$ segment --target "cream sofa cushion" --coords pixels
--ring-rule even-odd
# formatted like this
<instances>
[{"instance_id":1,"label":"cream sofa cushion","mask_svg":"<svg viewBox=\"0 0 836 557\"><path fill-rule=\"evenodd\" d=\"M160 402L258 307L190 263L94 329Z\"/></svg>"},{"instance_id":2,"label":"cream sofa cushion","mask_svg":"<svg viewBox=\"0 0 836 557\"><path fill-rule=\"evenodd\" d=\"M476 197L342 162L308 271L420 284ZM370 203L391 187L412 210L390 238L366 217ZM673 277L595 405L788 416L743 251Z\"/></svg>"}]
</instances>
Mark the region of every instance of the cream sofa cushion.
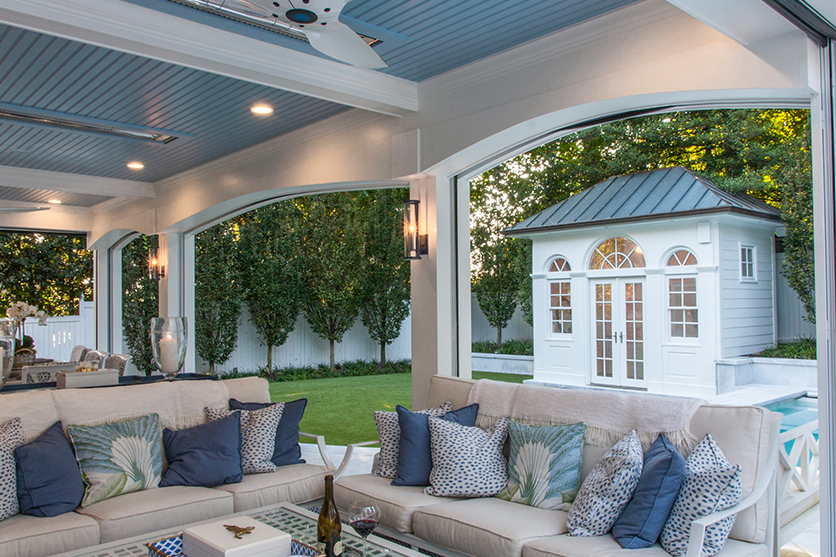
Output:
<instances>
[{"instance_id":1,"label":"cream sofa cushion","mask_svg":"<svg viewBox=\"0 0 836 557\"><path fill-rule=\"evenodd\" d=\"M334 495L337 507L346 511L353 502L360 500L372 501L381 509L381 517L380 524L401 533L413 533L413 516L416 511L424 507L457 500L452 498L436 497L425 494L422 486L391 486L391 479L378 477L368 474L363 475L345 476L335 482Z\"/></svg>"},{"instance_id":2,"label":"cream sofa cushion","mask_svg":"<svg viewBox=\"0 0 836 557\"><path fill-rule=\"evenodd\" d=\"M658 543L648 548L638 549L623 549L613 538L611 533L603 536L589 537L571 537L567 535L538 539L527 543L522 552L522 557L670 557ZM753 544L729 539L722 550L715 555L719 557L769 557L768 548L761 544Z\"/></svg>"},{"instance_id":3,"label":"cream sofa cushion","mask_svg":"<svg viewBox=\"0 0 836 557\"><path fill-rule=\"evenodd\" d=\"M99 523L101 543L108 542L168 528L218 517L234 513L233 498L230 493L213 489L198 487L172 486L135 492L102 501L75 511L96 519Z\"/></svg>"},{"instance_id":4,"label":"cream sofa cushion","mask_svg":"<svg viewBox=\"0 0 836 557\"><path fill-rule=\"evenodd\" d=\"M60 418L52 400L52 391L46 390L26 391L0 394L0 425L16 417L21 418L21 426L23 431L24 443L29 443L36 439Z\"/></svg>"},{"instance_id":5,"label":"cream sofa cushion","mask_svg":"<svg viewBox=\"0 0 836 557\"><path fill-rule=\"evenodd\" d=\"M214 489L232 493L235 513L282 502L303 503L324 497L324 477L328 472L325 467L306 464L280 466L277 472L254 474L245 474L242 483L218 485Z\"/></svg>"},{"instance_id":6,"label":"cream sofa cushion","mask_svg":"<svg viewBox=\"0 0 836 557\"><path fill-rule=\"evenodd\" d=\"M233 379L214 382L227 390L224 396L226 405L231 397L239 401L244 402L257 402L264 403L271 402L269 391L269 384L266 379L258 377L247 377L243 378Z\"/></svg>"},{"instance_id":7,"label":"cream sofa cushion","mask_svg":"<svg viewBox=\"0 0 836 557\"><path fill-rule=\"evenodd\" d=\"M707 433L711 433L718 446L732 465L741 465L742 498L746 498L751 493L758 478L764 473L769 455L769 444L772 431L779 426L779 415L760 407L732 407L703 405L695 414L690 425L691 432L701 440ZM769 510L766 496L757 505L738 514L729 538L756 543L763 543L765 539Z\"/></svg>"},{"instance_id":8,"label":"cream sofa cushion","mask_svg":"<svg viewBox=\"0 0 836 557\"><path fill-rule=\"evenodd\" d=\"M491 556L514 557L519 556L525 543L536 538L566 533L568 513L558 510L543 509L506 501L493 497L486 497L452 502L426 507L416 511L413 517L413 527L415 535L429 542L475 557L486 557Z\"/></svg>"},{"instance_id":9,"label":"cream sofa cushion","mask_svg":"<svg viewBox=\"0 0 836 557\"><path fill-rule=\"evenodd\" d=\"M71 425L93 425L124 420L154 413L159 414L161 427L166 427L173 421L179 405L177 389L169 382L104 388L78 389L65 389L52 391L53 400L64 429Z\"/></svg>"},{"instance_id":10,"label":"cream sofa cushion","mask_svg":"<svg viewBox=\"0 0 836 557\"><path fill-rule=\"evenodd\" d=\"M45 518L19 514L0 522L0 555L12 557L44 557L99 544L99 525L95 519L72 512Z\"/></svg>"},{"instance_id":11,"label":"cream sofa cushion","mask_svg":"<svg viewBox=\"0 0 836 557\"><path fill-rule=\"evenodd\" d=\"M174 424L174 429L181 429L205 423L207 419L203 408L207 407L228 410L228 391L222 381L202 380L200 381L178 381L173 383L176 393L177 404L176 413L178 417L178 423Z\"/></svg>"}]
</instances>

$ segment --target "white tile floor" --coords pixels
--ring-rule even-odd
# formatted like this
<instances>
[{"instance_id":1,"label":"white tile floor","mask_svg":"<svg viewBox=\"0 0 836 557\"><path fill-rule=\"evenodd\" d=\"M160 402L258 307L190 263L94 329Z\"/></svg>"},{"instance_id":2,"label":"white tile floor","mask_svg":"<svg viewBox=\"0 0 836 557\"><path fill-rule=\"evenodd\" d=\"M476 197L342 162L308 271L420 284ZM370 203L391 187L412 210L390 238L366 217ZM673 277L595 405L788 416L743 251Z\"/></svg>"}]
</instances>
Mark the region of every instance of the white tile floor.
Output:
<instances>
[{"instance_id":1,"label":"white tile floor","mask_svg":"<svg viewBox=\"0 0 836 557\"><path fill-rule=\"evenodd\" d=\"M803 532L790 542L784 545L781 549L780 553L781 557L821 557L820 546L820 524L816 523L814 526Z\"/></svg>"}]
</instances>

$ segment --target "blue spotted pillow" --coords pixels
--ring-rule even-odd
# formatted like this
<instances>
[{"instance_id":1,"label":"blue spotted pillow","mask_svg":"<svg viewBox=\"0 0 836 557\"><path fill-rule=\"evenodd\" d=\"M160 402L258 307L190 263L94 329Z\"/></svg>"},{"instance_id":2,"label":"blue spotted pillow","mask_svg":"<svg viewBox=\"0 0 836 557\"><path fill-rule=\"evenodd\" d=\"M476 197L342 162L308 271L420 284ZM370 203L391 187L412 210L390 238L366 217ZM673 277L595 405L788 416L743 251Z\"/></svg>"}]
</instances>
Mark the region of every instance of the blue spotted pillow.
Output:
<instances>
[{"instance_id":1,"label":"blue spotted pillow","mask_svg":"<svg viewBox=\"0 0 836 557\"><path fill-rule=\"evenodd\" d=\"M636 431L634 430L610 448L585 479L570 511L568 519L569 536L599 536L608 533L631 499L640 478L643 466L643 450Z\"/></svg>"},{"instance_id":2,"label":"blue spotted pillow","mask_svg":"<svg viewBox=\"0 0 836 557\"><path fill-rule=\"evenodd\" d=\"M476 427L471 427L433 417L428 418L431 440L431 447L433 467L429 477L430 485L423 490L430 495L446 497L487 497L495 495L505 488L508 480L507 464L502 452L508 429L508 418L501 418L486 430Z\"/></svg>"},{"instance_id":3,"label":"blue spotted pillow","mask_svg":"<svg viewBox=\"0 0 836 557\"><path fill-rule=\"evenodd\" d=\"M395 412L375 411L373 415L380 441L380 449L377 463L373 472L375 476L393 479L397 477L400 440L400 428L398 414ZM452 406L449 400L436 408L432 408L415 412L431 416L440 417L449 412Z\"/></svg>"},{"instance_id":4,"label":"blue spotted pillow","mask_svg":"<svg viewBox=\"0 0 836 557\"><path fill-rule=\"evenodd\" d=\"M660 539L662 547L674 557L680 557L686 554L688 546L690 529L693 522L710 514L727 509L739 503L742 497L741 473L740 466L730 464L709 433L693 451L686 461L684 479L674 505L662 531ZM735 521L736 515L732 515L707 527L700 557L708 557L716 554L722 549Z\"/></svg>"}]
</instances>

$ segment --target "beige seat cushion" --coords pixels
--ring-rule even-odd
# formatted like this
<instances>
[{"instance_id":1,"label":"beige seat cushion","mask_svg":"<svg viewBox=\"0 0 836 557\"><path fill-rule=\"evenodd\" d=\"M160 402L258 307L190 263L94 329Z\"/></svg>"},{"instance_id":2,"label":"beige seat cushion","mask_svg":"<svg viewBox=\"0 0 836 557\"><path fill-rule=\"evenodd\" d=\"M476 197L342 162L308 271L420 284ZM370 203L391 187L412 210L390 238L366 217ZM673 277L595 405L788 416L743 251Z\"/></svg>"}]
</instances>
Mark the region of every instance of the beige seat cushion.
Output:
<instances>
[{"instance_id":1,"label":"beige seat cushion","mask_svg":"<svg viewBox=\"0 0 836 557\"><path fill-rule=\"evenodd\" d=\"M376 477L370 474L363 475L345 476L335 482L334 495L338 508L345 510L356 500L372 501L376 503L381 511L381 524L395 531L405 533L412 533L413 514L421 508L457 500L455 499L431 496L423 493L424 487L390 486L391 479Z\"/></svg>"},{"instance_id":2,"label":"beige seat cushion","mask_svg":"<svg viewBox=\"0 0 836 557\"><path fill-rule=\"evenodd\" d=\"M99 525L94 519L72 512L53 517L44 518L18 514L0 522L0 555L12 557L44 557L99 544Z\"/></svg>"},{"instance_id":3,"label":"beige seat cushion","mask_svg":"<svg viewBox=\"0 0 836 557\"><path fill-rule=\"evenodd\" d=\"M703 405L695 414L690 425L691 431L699 441L710 432L730 463L741 467L742 497L746 497L751 493L758 478L767 472L766 467L770 452L770 436L773 430L779 427L778 415L760 407L727 407ZM765 496L758 504L738 514L729 538L756 543L764 543L769 513L767 497Z\"/></svg>"},{"instance_id":4,"label":"beige seat cushion","mask_svg":"<svg viewBox=\"0 0 836 557\"><path fill-rule=\"evenodd\" d=\"M281 502L303 503L324 497L324 476L329 472L325 467L307 464L297 464L279 467L277 472L257 474L247 474L241 483L223 485L214 488L232 494L234 502L234 512L240 512Z\"/></svg>"},{"instance_id":5,"label":"beige seat cushion","mask_svg":"<svg viewBox=\"0 0 836 557\"><path fill-rule=\"evenodd\" d=\"M232 494L224 491L199 487L173 486L130 493L111 498L75 511L94 518L99 522L101 542L104 543L145 533L218 517L234 513Z\"/></svg>"},{"instance_id":6,"label":"beige seat cushion","mask_svg":"<svg viewBox=\"0 0 836 557\"><path fill-rule=\"evenodd\" d=\"M500 556L505 557L519 556L525 543L531 539L547 536L555 536L567 532L567 512L543 509L506 501L491 497L452 502L424 508L414 513L413 526L415 535L429 542L476 557Z\"/></svg>"},{"instance_id":7,"label":"beige seat cushion","mask_svg":"<svg viewBox=\"0 0 836 557\"><path fill-rule=\"evenodd\" d=\"M526 544L522 553L522 557L670 557L658 543L649 548L641 549L622 549L609 533L603 536L591 537L572 537L564 535L534 540ZM722 551L716 555L720 557L768 557L768 551L765 545L742 542L735 540L728 540Z\"/></svg>"},{"instance_id":8,"label":"beige seat cushion","mask_svg":"<svg viewBox=\"0 0 836 557\"><path fill-rule=\"evenodd\" d=\"M20 418L25 443L32 442L52 425L59 420L59 415L53 402L52 391L46 390L39 390L35 391L25 391L0 394L0 425L16 417Z\"/></svg>"}]
</instances>

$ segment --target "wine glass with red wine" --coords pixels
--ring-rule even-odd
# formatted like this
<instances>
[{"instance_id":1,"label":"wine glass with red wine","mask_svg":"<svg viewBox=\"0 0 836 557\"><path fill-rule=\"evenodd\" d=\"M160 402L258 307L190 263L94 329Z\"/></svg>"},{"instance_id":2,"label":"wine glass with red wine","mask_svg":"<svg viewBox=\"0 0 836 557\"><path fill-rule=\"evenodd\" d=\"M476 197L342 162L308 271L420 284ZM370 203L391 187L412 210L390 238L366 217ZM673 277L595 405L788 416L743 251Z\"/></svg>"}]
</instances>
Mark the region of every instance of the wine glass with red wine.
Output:
<instances>
[{"instance_id":1,"label":"wine glass with red wine","mask_svg":"<svg viewBox=\"0 0 836 557\"><path fill-rule=\"evenodd\" d=\"M363 540L363 557L366 557L366 553L367 537L374 531L378 524L380 517L380 510L374 503L358 501L353 503L349 509L348 517L350 525Z\"/></svg>"}]
</instances>

